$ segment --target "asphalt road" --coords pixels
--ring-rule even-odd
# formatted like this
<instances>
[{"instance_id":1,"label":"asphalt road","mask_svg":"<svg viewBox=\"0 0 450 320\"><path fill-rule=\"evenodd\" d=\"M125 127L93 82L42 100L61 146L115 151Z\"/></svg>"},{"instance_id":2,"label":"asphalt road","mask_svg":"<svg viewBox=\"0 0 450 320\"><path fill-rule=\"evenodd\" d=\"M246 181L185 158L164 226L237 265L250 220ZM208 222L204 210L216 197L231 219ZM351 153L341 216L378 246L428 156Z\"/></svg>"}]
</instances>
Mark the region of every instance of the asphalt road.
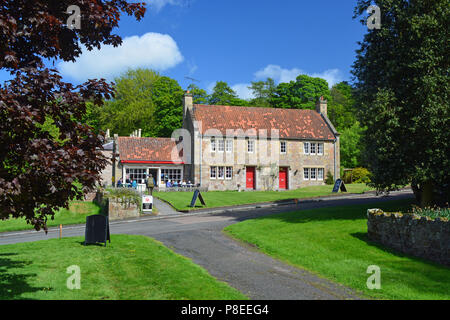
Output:
<instances>
[{"instance_id":1,"label":"asphalt road","mask_svg":"<svg viewBox=\"0 0 450 320\"><path fill-rule=\"evenodd\" d=\"M217 214L210 214L204 213L195 215L172 217L164 219L146 218L114 222L110 223L111 234L129 234L149 236L160 241L176 252L189 258L206 269L214 277L231 285L252 299L270 300L283 299L307 300L326 299L359 299L358 295L345 287L320 278L309 272L289 265L271 258L259 252L250 246L236 242L222 233L224 227L244 220L267 215L298 210L344 205L373 203L375 208L377 202L409 198L412 197L412 192L394 192L387 197L370 194L349 196L345 198L327 198L323 200L276 207L233 211ZM7 244L40 240L59 237L59 229L50 229L46 236L44 232L28 231L4 233L0 234L0 245ZM85 229L84 225L65 227L63 231L63 237L78 236L84 236Z\"/></svg>"}]
</instances>

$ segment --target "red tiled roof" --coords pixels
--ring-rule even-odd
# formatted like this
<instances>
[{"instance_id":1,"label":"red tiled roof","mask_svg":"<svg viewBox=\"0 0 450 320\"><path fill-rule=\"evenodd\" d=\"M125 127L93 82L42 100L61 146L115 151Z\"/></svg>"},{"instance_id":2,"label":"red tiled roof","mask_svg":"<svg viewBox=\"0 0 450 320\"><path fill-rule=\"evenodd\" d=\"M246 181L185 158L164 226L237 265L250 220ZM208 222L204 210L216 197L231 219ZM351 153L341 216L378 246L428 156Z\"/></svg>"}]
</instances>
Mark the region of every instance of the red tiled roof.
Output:
<instances>
[{"instance_id":1,"label":"red tiled roof","mask_svg":"<svg viewBox=\"0 0 450 320\"><path fill-rule=\"evenodd\" d=\"M201 133L204 134L207 130L214 129L218 130L225 136L228 130L237 130L242 129L246 134L246 136L256 136L257 131L262 130L267 130L267 136L270 136L271 129L279 129L279 138L290 139L303 139L334 140L335 136L330 128L320 114L314 110L288 109L230 106L200 105L194 105L193 114L195 121L201 121Z\"/></svg>"},{"instance_id":2,"label":"red tiled roof","mask_svg":"<svg viewBox=\"0 0 450 320\"><path fill-rule=\"evenodd\" d=\"M120 160L121 162L136 163L183 163L183 150L170 138L154 138L122 137L118 137L118 148Z\"/></svg>"}]
</instances>

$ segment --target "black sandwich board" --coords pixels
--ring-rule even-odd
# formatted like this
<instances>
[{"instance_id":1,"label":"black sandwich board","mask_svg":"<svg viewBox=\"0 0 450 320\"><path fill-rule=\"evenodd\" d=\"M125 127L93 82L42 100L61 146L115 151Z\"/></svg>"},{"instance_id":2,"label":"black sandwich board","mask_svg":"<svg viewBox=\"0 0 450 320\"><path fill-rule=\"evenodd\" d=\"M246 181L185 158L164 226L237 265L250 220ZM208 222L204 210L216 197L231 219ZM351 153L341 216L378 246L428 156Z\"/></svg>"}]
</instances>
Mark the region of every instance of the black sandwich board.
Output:
<instances>
[{"instance_id":1,"label":"black sandwich board","mask_svg":"<svg viewBox=\"0 0 450 320\"><path fill-rule=\"evenodd\" d=\"M107 216L101 215L91 215L86 218L85 240L84 245L90 244L103 243L106 247L107 239L111 243L110 239L109 220Z\"/></svg>"},{"instance_id":2,"label":"black sandwich board","mask_svg":"<svg viewBox=\"0 0 450 320\"><path fill-rule=\"evenodd\" d=\"M347 192L347 190L344 183L342 179L337 179L335 183L334 187L332 191L333 193L337 193L339 190L340 188L341 192Z\"/></svg>"},{"instance_id":3,"label":"black sandwich board","mask_svg":"<svg viewBox=\"0 0 450 320\"><path fill-rule=\"evenodd\" d=\"M202 205L206 206L206 204L199 190L197 189L196 189L193 196L191 203L189 207L194 207L198 196L198 199L199 197L201 204L202 202Z\"/></svg>"}]
</instances>

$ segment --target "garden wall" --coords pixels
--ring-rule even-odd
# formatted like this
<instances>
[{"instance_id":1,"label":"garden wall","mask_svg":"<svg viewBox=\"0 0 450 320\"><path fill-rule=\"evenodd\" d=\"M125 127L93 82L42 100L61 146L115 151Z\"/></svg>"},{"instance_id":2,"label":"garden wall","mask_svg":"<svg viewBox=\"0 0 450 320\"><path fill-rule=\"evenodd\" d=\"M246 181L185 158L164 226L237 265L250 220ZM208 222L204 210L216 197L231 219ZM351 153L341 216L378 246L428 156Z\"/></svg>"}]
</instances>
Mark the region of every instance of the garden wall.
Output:
<instances>
[{"instance_id":1,"label":"garden wall","mask_svg":"<svg viewBox=\"0 0 450 320\"><path fill-rule=\"evenodd\" d=\"M97 192L96 196L94 200L97 203L101 206L104 212L107 212L110 221L123 219L132 217L136 217L140 216L140 209L137 203L133 203L130 199L122 198L106 198L102 192Z\"/></svg>"},{"instance_id":2,"label":"garden wall","mask_svg":"<svg viewBox=\"0 0 450 320\"><path fill-rule=\"evenodd\" d=\"M403 253L423 258L448 266L450 266L450 222L446 219L438 218L434 220L416 215L396 213L386 213L379 209L370 209L367 211L368 221L368 236L369 240L374 241Z\"/></svg>"}]
</instances>

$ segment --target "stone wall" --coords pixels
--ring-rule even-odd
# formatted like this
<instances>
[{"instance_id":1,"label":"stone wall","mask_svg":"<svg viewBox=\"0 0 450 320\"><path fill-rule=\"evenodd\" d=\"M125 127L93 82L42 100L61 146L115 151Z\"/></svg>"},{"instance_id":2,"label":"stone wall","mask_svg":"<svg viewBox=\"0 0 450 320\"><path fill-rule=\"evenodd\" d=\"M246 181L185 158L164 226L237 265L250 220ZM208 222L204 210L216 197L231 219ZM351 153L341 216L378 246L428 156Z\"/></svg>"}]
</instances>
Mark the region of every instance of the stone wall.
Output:
<instances>
[{"instance_id":1,"label":"stone wall","mask_svg":"<svg viewBox=\"0 0 450 320\"><path fill-rule=\"evenodd\" d=\"M448 219L438 218L434 220L427 217L423 217L415 215L396 213L386 213L379 209L370 209L367 211L368 221L368 238L372 241L377 242L400 252L430 260L450 267L450 223Z\"/></svg>"},{"instance_id":2,"label":"stone wall","mask_svg":"<svg viewBox=\"0 0 450 320\"><path fill-rule=\"evenodd\" d=\"M109 219L110 221L114 220L118 220L133 217L139 217L140 213L140 211L137 204L125 202L121 202L121 199L106 199L110 201L108 201L108 211Z\"/></svg>"},{"instance_id":3,"label":"stone wall","mask_svg":"<svg viewBox=\"0 0 450 320\"><path fill-rule=\"evenodd\" d=\"M114 199L110 198L106 198L101 192L97 192L94 202L98 203L102 208L103 212L107 213L110 221L117 220L134 217L140 217L140 209L138 205L129 201L124 201L120 198Z\"/></svg>"}]
</instances>

